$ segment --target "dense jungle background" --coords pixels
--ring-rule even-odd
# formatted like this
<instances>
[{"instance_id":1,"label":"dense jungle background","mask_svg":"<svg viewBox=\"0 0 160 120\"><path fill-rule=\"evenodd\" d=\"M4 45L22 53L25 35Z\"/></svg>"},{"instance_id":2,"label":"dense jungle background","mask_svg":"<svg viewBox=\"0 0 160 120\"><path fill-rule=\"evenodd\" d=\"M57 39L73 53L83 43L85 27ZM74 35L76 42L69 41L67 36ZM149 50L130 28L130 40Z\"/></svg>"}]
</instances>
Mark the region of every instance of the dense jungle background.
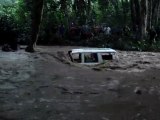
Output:
<instances>
[{"instance_id":1,"label":"dense jungle background","mask_svg":"<svg viewBox=\"0 0 160 120\"><path fill-rule=\"evenodd\" d=\"M111 47L116 49L131 50L137 50L146 51L150 50L159 51L160 47L160 35L159 37L160 31L159 25L160 23L159 19L160 15L160 0L0 0L0 35L1 37L0 44L3 45L7 43L12 44L11 48L16 49L16 45L12 45L15 44L30 44L33 40L32 44L37 42L37 44L44 45L76 45L96 47Z\"/></svg>"}]
</instances>

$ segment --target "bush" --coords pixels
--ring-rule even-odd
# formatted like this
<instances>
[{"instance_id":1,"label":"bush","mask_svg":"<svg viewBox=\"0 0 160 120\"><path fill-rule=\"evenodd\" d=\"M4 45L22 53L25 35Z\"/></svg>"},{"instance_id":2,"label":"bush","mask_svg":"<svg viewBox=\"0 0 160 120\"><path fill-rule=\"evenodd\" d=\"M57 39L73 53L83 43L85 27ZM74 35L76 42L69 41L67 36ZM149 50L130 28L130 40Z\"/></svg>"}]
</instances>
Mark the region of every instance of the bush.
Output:
<instances>
[{"instance_id":1,"label":"bush","mask_svg":"<svg viewBox=\"0 0 160 120\"><path fill-rule=\"evenodd\" d=\"M0 43L1 45L6 44L13 44L17 43L18 37L18 31L16 23L13 18L6 15L1 15L0 18L0 38L1 36Z\"/></svg>"}]
</instances>

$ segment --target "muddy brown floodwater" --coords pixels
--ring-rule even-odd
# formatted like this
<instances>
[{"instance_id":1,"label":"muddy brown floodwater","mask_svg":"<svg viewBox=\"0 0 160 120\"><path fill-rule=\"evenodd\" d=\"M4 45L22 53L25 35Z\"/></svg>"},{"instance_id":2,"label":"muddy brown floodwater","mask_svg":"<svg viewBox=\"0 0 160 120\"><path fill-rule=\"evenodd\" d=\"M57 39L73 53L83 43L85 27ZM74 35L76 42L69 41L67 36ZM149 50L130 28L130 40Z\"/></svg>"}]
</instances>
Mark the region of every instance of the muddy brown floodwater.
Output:
<instances>
[{"instance_id":1,"label":"muddy brown floodwater","mask_svg":"<svg viewBox=\"0 0 160 120\"><path fill-rule=\"evenodd\" d=\"M78 48L80 47L61 46L47 47L39 46L38 45L36 53L27 53L22 50L15 52L0 52L0 120L160 120L160 53L147 52L117 51L118 59L114 61L108 61L107 63L92 67L89 67L71 63L67 56L67 51L73 48Z\"/></svg>"}]
</instances>

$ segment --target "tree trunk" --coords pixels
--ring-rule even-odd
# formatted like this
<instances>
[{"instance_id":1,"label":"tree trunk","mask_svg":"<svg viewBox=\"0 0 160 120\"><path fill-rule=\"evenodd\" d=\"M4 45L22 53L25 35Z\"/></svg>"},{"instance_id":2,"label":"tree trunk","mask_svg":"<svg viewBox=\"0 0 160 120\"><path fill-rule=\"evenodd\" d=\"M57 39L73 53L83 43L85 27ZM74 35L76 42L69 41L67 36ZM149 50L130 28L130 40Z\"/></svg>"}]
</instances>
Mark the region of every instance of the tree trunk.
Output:
<instances>
[{"instance_id":1,"label":"tree trunk","mask_svg":"<svg viewBox=\"0 0 160 120\"><path fill-rule=\"evenodd\" d=\"M146 36L147 32L147 23L148 9L148 0L141 0L141 37L142 41Z\"/></svg>"},{"instance_id":2,"label":"tree trunk","mask_svg":"<svg viewBox=\"0 0 160 120\"><path fill-rule=\"evenodd\" d=\"M28 45L26 49L27 52L34 52L34 50L36 43L38 39L40 26L41 21L42 17L43 9L43 4L44 0L33 0L32 3L33 5L31 13L31 22L32 20L31 26L31 30L32 28L31 33L31 40L30 40Z\"/></svg>"},{"instance_id":3,"label":"tree trunk","mask_svg":"<svg viewBox=\"0 0 160 120\"><path fill-rule=\"evenodd\" d=\"M126 10L125 6L126 8L124 0L121 0L123 12L123 21L124 23L123 24L127 23L126 22L126 11L125 8Z\"/></svg>"},{"instance_id":4,"label":"tree trunk","mask_svg":"<svg viewBox=\"0 0 160 120\"><path fill-rule=\"evenodd\" d=\"M127 19L128 10L129 6L128 8L129 4L128 0L121 0L123 12L123 17L124 23L122 24L126 25Z\"/></svg>"},{"instance_id":5,"label":"tree trunk","mask_svg":"<svg viewBox=\"0 0 160 120\"><path fill-rule=\"evenodd\" d=\"M136 14L135 13L136 17L136 25L138 28L139 33L141 30L141 10L140 1L138 0L134 0L135 9L134 7Z\"/></svg>"},{"instance_id":6,"label":"tree trunk","mask_svg":"<svg viewBox=\"0 0 160 120\"><path fill-rule=\"evenodd\" d=\"M119 18L119 10L120 12L119 7L119 0L113 0L111 1L114 7L115 11L116 17Z\"/></svg>"},{"instance_id":7,"label":"tree trunk","mask_svg":"<svg viewBox=\"0 0 160 120\"><path fill-rule=\"evenodd\" d=\"M90 21L90 17L91 7L91 0L88 0L87 3L87 14L88 18L87 16L87 22Z\"/></svg>"},{"instance_id":8,"label":"tree trunk","mask_svg":"<svg viewBox=\"0 0 160 120\"><path fill-rule=\"evenodd\" d=\"M138 30L137 31L139 34L139 39L143 40L146 36L147 32L147 24L148 18L147 20L148 16L148 0L140 0L142 1L138 0L133 0L129 1L131 2L131 12L134 12L130 14L132 15L133 30L136 30L136 26Z\"/></svg>"},{"instance_id":9,"label":"tree trunk","mask_svg":"<svg viewBox=\"0 0 160 120\"><path fill-rule=\"evenodd\" d=\"M153 1L154 0L148 0L148 29L151 29L152 23L152 11L153 3L152 5Z\"/></svg>"},{"instance_id":10,"label":"tree trunk","mask_svg":"<svg viewBox=\"0 0 160 120\"><path fill-rule=\"evenodd\" d=\"M132 24L132 28L134 32L136 31L136 27L137 23L136 22L136 14L135 7L134 0L131 0L130 2L131 16Z\"/></svg>"},{"instance_id":11,"label":"tree trunk","mask_svg":"<svg viewBox=\"0 0 160 120\"><path fill-rule=\"evenodd\" d=\"M158 1L157 10L157 12L155 20L155 25L159 24L158 23L160 11L160 1Z\"/></svg>"},{"instance_id":12,"label":"tree trunk","mask_svg":"<svg viewBox=\"0 0 160 120\"><path fill-rule=\"evenodd\" d=\"M160 1L158 0L154 0L153 5L152 13L153 13L152 18L152 22L155 26L156 24L157 26L159 15Z\"/></svg>"}]
</instances>

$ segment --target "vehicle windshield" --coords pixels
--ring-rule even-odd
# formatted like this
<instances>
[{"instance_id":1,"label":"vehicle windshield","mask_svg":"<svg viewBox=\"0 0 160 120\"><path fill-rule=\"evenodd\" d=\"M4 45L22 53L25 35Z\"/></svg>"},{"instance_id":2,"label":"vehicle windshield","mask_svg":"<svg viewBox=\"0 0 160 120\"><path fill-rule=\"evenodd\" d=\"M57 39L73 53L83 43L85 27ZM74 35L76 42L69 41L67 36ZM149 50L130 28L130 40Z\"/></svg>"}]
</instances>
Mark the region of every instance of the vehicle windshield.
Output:
<instances>
[{"instance_id":1,"label":"vehicle windshield","mask_svg":"<svg viewBox=\"0 0 160 120\"><path fill-rule=\"evenodd\" d=\"M84 53L84 61L85 63L89 63L98 62L98 58L97 53Z\"/></svg>"}]
</instances>

